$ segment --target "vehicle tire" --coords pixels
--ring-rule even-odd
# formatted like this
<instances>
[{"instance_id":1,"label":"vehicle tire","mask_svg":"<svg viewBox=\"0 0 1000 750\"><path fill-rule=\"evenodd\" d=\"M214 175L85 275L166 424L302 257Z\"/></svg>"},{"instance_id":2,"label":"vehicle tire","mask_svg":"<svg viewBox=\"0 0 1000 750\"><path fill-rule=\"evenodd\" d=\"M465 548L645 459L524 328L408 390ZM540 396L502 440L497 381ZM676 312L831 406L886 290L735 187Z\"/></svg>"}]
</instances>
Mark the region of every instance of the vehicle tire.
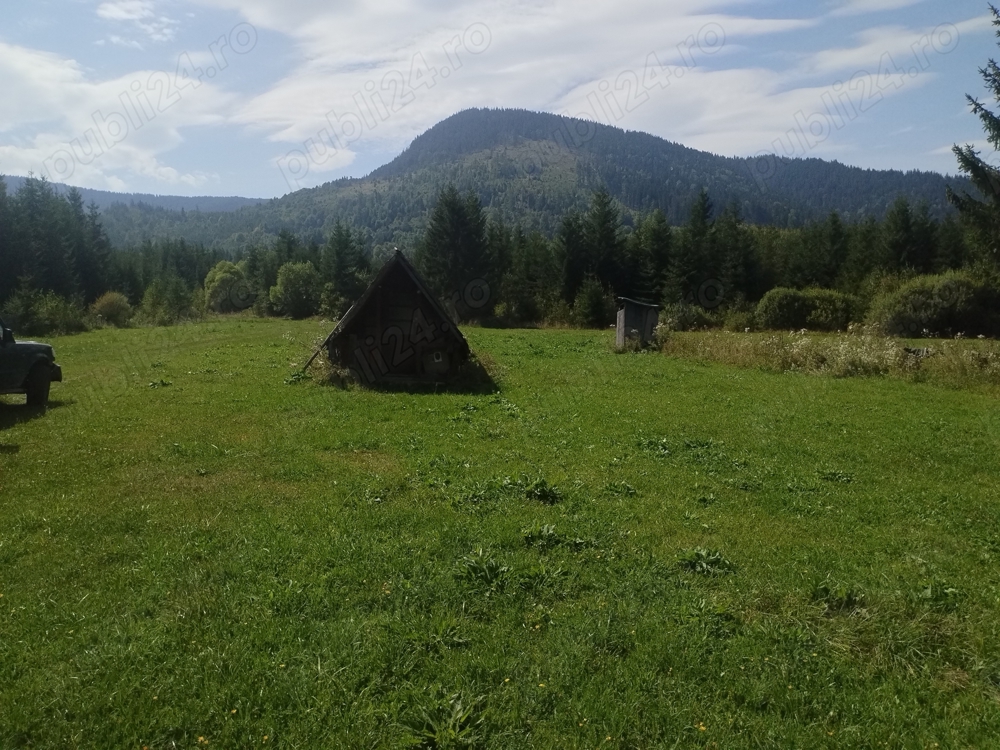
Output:
<instances>
[{"instance_id":1,"label":"vehicle tire","mask_svg":"<svg viewBox=\"0 0 1000 750\"><path fill-rule=\"evenodd\" d=\"M30 372L26 381L25 387L27 396L27 404L30 406L46 406L48 401L51 384L51 371L49 367L43 364L36 364Z\"/></svg>"}]
</instances>

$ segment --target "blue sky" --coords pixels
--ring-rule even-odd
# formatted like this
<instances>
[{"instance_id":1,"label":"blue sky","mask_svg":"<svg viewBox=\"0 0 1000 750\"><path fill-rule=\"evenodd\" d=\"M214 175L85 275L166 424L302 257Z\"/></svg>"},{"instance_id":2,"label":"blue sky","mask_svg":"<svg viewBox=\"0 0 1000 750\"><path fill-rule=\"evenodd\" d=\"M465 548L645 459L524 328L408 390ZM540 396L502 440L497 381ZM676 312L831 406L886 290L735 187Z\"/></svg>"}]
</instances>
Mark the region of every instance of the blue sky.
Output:
<instances>
[{"instance_id":1,"label":"blue sky","mask_svg":"<svg viewBox=\"0 0 1000 750\"><path fill-rule=\"evenodd\" d=\"M985 96L977 69L998 53L986 3L946 0L620 0L616 4L589 0L385 0L377 4L343 0L6 0L0 42L0 174L36 174L83 187L158 194L272 197L346 176L362 176L394 157L425 129L467 107L518 107L574 115L656 135L716 154L750 156L768 152L836 160L864 167L954 172L953 143L975 143L993 157L963 95Z\"/></svg>"}]
</instances>

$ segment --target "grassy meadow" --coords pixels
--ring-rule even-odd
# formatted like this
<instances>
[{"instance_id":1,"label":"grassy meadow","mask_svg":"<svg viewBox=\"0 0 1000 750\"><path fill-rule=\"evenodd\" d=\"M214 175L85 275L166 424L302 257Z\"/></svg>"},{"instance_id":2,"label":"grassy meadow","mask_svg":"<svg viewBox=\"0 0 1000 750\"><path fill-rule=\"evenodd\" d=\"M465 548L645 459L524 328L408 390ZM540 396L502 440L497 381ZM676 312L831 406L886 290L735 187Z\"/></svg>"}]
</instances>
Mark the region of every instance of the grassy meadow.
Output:
<instances>
[{"instance_id":1,"label":"grassy meadow","mask_svg":"<svg viewBox=\"0 0 1000 750\"><path fill-rule=\"evenodd\" d=\"M52 341L65 373L47 413L32 412L11 396L0 407L0 748L688 748L984 748L1000 738L1000 401L992 394L894 378L838 378L699 363L652 353L614 355L610 331L468 329L469 341L496 376L498 393L390 393L328 387L291 377L327 324L241 318L166 329L102 330Z\"/></svg>"}]
</instances>

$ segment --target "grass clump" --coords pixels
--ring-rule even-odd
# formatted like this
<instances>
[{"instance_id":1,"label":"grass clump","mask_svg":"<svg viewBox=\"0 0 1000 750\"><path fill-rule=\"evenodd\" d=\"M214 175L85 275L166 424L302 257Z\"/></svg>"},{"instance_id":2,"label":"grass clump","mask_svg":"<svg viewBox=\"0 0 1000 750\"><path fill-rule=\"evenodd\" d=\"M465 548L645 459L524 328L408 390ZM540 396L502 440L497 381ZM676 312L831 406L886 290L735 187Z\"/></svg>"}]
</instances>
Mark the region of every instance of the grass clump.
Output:
<instances>
[{"instance_id":1,"label":"grass clump","mask_svg":"<svg viewBox=\"0 0 1000 750\"><path fill-rule=\"evenodd\" d=\"M827 614L839 614L852 612L864 606L866 599L865 594L861 591L845 584L834 581L829 577L814 585L811 596L812 601L823 605Z\"/></svg>"},{"instance_id":2,"label":"grass clump","mask_svg":"<svg viewBox=\"0 0 1000 750\"><path fill-rule=\"evenodd\" d=\"M702 575L715 576L735 573L735 566L718 551L701 548L695 548L682 551L677 557L677 562L680 568L686 571Z\"/></svg>"},{"instance_id":3,"label":"grass clump","mask_svg":"<svg viewBox=\"0 0 1000 750\"><path fill-rule=\"evenodd\" d=\"M551 485L543 478L538 478L526 482L525 495L527 499L541 503L545 505L555 505L563 500L563 493L557 486Z\"/></svg>"},{"instance_id":4,"label":"grass clump","mask_svg":"<svg viewBox=\"0 0 1000 750\"><path fill-rule=\"evenodd\" d=\"M458 567L460 577L491 591L502 591L510 581L513 575L513 569L500 561L490 552L479 548L473 553L462 558Z\"/></svg>"}]
</instances>

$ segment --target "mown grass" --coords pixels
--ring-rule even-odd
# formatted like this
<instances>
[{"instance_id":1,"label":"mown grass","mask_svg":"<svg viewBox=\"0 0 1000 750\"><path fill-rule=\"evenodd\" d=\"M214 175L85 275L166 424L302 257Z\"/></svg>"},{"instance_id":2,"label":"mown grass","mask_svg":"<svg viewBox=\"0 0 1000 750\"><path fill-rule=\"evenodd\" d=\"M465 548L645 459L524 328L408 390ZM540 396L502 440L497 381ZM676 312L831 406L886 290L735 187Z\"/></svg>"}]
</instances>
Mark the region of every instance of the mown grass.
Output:
<instances>
[{"instance_id":1,"label":"mown grass","mask_svg":"<svg viewBox=\"0 0 1000 750\"><path fill-rule=\"evenodd\" d=\"M495 362L499 394L386 393L330 388L288 377L324 325L244 319L162 329L99 331L53 341L67 377L47 415L32 414L11 399L0 410L0 748L345 747L715 747L726 748L987 747L1000 735L1000 592L997 570L1000 415L992 396L891 379L838 379L698 364L654 354L615 355L608 332L469 330L471 344Z\"/></svg>"}]
</instances>

